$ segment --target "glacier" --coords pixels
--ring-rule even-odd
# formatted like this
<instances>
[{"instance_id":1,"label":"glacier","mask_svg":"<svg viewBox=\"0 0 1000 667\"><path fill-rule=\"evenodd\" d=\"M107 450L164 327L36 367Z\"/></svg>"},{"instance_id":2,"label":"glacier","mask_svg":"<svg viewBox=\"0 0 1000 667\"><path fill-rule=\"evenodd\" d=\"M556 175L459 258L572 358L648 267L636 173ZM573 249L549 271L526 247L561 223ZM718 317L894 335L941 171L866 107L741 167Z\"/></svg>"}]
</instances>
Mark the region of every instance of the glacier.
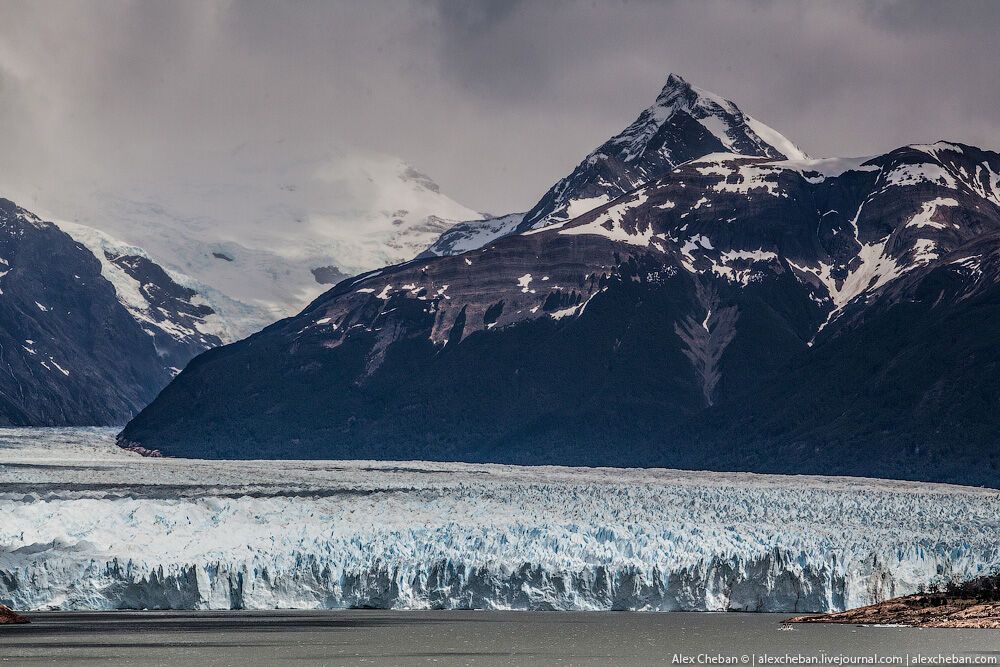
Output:
<instances>
[{"instance_id":1,"label":"glacier","mask_svg":"<svg viewBox=\"0 0 1000 667\"><path fill-rule=\"evenodd\" d=\"M916 591L919 586L992 572L1000 565L1000 493L990 489L854 478L784 476L649 469L568 468L416 462L336 461L214 461L144 458L116 447L112 429L0 429L0 604L30 610L342 608L596 610L731 610L795 612L841 610Z\"/></svg>"}]
</instances>

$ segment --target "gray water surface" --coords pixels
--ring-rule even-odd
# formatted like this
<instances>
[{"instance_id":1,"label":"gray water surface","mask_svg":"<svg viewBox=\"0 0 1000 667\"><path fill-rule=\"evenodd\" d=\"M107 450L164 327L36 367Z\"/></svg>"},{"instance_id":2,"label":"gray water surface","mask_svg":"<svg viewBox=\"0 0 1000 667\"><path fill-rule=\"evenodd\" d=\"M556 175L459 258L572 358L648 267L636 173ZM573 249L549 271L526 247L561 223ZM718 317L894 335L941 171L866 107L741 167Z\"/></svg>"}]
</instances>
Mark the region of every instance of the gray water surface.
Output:
<instances>
[{"instance_id":1,"label":"gray water surface","mask_svg":"<svg viewBox=\"0 0 1000 667\"><path fill-rule=\"evenodd\" d=\"M756 667L767 664L763 658L794 659L836 659L859 655L900 662L884 664L917 665L917 656L955 660L988 660L995 664L1000 653L1000 630L953 630L835 625L782 625L787 615L762 614L438 611L348 611L34 613L31 626L0 626L0 662L14 664L257 665L333 665L356 664L399 665L449 664L464 665L574 665L741 664Z\"/></svg>"}]
</instances>

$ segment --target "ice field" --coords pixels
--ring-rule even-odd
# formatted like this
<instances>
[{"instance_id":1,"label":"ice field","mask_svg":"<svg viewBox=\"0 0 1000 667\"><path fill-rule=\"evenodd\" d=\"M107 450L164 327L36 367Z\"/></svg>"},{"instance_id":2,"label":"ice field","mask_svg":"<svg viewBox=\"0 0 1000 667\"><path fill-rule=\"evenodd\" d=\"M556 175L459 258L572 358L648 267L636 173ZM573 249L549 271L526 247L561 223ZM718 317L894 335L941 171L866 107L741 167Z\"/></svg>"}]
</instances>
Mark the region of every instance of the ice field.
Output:
<instances>
[{"instance_id":1,"label":"ice field","mask_svg":"<svg viewBox=\"0 0 1000 667\"><path fill-rule=\"evenodd\" d=\"M98 429L0 429L0 602L19 609L423 608L821 611L853 607L916 590L918 585L992 572L1000 563L1000 494L996 490L876 480L698 472L366 461L211 461L143 458L114 446L114 431Z\"/></svg>"}]
</instances>

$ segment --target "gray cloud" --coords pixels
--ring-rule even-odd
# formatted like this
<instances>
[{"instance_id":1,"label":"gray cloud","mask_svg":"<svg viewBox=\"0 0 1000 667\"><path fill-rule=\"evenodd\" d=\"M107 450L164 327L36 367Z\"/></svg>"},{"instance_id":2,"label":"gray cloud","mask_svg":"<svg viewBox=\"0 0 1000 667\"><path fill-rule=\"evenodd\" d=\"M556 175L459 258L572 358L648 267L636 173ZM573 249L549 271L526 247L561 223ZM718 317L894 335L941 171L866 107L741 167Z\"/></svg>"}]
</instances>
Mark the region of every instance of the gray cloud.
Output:
<instances>
[{"instance_id":1,"label":"gray cloud","mask_svg":"<svg viewBox=\"0 0 1000 667\"><path fill-rule=\"evenodd\" d=\"M0 16L0 191L44 193L73 180L110 192L140 179L212 177L232 159L293 159L298 151L353 146L399 155L440 181L443 190L469 206L499 212L526 207L593 147L626 124L653 99L669 70L731 99L814 154L872 154L907 143L946 138L1000 148L1000 44L994 37L1000 24L1000 4L986 1L942 2L912 0L835 2L684 0L672 1L542 1L254 2L34 1L6 0Z\"/></svg>"}]
</instances>

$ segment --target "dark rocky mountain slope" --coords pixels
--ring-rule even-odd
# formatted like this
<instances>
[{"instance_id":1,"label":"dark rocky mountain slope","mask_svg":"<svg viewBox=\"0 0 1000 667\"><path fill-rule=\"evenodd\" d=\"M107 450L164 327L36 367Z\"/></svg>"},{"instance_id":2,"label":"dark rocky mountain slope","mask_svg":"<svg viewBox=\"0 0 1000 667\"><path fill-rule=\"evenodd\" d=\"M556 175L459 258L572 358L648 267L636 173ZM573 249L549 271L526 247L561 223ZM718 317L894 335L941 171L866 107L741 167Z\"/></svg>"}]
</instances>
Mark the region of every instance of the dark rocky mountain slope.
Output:
<instances>
[{"instance_id":1,"label":"dark rocky mountain slope","mask_svg":"<svg viewBox=\"0 0 1000 667\"><path fill-rule=\"evenodd\" d=\"M148 402L192 356L222 341L197 329L211 310L194 302L194 292L175 283L161 268L141 255L112 254L99 258L63 231L9 201L0 198L0 425L110 425L124 423ZM103 272L113 271L118 284L113 285Z\"/></svg>"},{"instance_id":2,"label":"dark rocky mountain slope","mask_svg":"<svg viewBox=\"0 0 1000 667\"><path fill-rule=\"evenodd\" d=\"M1000 485L1000 317L1000 155L968 146L942 143L910 146L870 159L825 159L718 152L694 158L578 217L513 234L461 255L423 259L343 281L293 318L277 323L249 339L199 355L122 433L122 441L180 456L419 459L669 467L883 476Z\"/></svg>"}]
</instances>

